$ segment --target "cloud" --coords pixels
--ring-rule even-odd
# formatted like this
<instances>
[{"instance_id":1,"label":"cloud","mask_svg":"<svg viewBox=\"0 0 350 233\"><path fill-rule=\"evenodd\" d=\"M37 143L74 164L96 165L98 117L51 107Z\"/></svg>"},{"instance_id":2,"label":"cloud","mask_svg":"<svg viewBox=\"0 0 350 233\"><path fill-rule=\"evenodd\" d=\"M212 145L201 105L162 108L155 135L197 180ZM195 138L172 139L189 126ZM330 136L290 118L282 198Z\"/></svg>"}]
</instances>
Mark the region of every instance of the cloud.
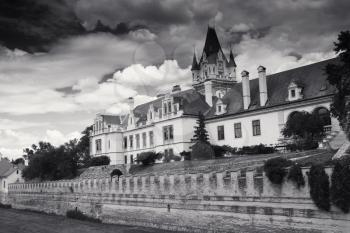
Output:
<instances>
[{"instance_id":1,"label":"cloud","mask_svg":"<svg viewBox=\"0 0 350 233\"><path fill-rule=\"evenodd\" d=\"M0 117L0 130L5 130L29 128L41 126L41 127L50 125L46 122L39 122L23 121L19 121L8 119L1 119Z\"/></svg>"}]
</instances>

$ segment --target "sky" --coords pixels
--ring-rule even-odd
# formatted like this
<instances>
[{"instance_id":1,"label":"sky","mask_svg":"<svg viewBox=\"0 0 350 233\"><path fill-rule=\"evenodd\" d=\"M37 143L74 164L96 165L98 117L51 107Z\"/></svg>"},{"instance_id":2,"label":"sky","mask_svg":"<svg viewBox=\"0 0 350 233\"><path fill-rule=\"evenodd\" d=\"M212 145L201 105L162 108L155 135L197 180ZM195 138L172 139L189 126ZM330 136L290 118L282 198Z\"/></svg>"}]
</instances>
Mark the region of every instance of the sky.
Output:
<instances>
[{"instance_id":1,"label":"sky","mask_svg":"<svg viewBox=\"0 0 350 233\"><path fill-rule=\"evenodd\" d=\"M41 140L47 141L57 146L71 139L80 137L80 132L93 123L94 116L98 113L120 114L126 112L128 108L125 100L132 95L138 105L153 99L155 95L169 91L173 85L180 84L184 90L191 87L191 74L190 67L194 50L200 57L208 25L215 26L219 38L225 53L229 53L230 46L235 54L238 75L243 70L248 70L253 78L257 77L257 66L264 65L270 74L320 61L334 57L333 44L339 32L350 28L350 0L222 0L218 1L206 0L10 0L1 0L0 5L0 153L9 158L17 158L23 154L22 150Z\"/></svg>"}]
</instances>

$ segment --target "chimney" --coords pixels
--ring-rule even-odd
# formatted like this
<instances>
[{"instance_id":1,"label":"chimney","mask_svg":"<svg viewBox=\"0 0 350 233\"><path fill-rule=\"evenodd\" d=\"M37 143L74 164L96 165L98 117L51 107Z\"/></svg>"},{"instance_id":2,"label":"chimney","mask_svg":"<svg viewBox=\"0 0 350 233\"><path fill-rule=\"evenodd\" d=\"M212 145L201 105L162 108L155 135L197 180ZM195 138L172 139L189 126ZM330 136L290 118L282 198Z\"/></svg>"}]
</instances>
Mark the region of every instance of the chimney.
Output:
<instances>
[{"instance_id":1,"label":"chimney","mask_svg":"<svg viewBox=\"0 0 350 233\"><path fill-rule=\"evenodd\" d=\"M174 87L173 85L172 92L173 93L181 91L181 89L180 85L175 85Z\"/></svg>"},{"instance_id":2,"label":"chimney","mask_svg":"<svg viewBox=\"0 0 350 233\"><path fill-rule=\"evenodd\" d=\"M244 109L248 109L250 105L251 100L250 95L250 85L249 76L249 72L244 70L241 74L242 78L242 87L243 99L243 103Z\"/></svg>"},{"instance_id":3,"label":"chimney","mask_svg":"<svg viewBox=\"0 0 350 233\"><path fill-rule=\"evenodd\" d=\"M267 101L267 90L266 73L266 68L262 66L259 66L258 69L259 84L260 100L260 106L265 106L265 105Z\"/></svg>"},{"instance_id":4,"label":"chimney","mask_svg":"<svg viewBox=\"0 0 350 233\"><path fill-rule=\"evenodd\" d=\"M208 105L211 106L213 105L212 100L212 95L213 97L212 90L212 81L207 81L204 83L205 89L205 99Z\"/></svg>"},{"instance_id":5,"label":"chimney","mask_svg":"<svg viewBox=\"0 0 350 233\"><path fill-rule=\"evenodd\" d=\"M129 97L127 101L127 102L129 106L129 110L132 111L134 108L134 98L133 97Z\"/></svg>"}]
</instances>

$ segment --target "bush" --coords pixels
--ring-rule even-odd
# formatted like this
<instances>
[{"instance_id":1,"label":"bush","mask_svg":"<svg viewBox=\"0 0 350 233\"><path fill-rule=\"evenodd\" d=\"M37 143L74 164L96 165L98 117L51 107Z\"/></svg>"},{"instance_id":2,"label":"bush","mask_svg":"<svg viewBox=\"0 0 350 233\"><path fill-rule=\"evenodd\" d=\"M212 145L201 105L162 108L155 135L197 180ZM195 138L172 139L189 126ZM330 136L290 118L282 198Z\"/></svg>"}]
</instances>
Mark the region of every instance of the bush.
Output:
<instances>
[{"instance_id":1,"label":"bush","mask_svg":"<svg viewBox=\"0 0 350 233\"><path fill-rule=\"evenodd\" d=\"M191 160L191 152L187 151L182 151L180 154L180 156L183 156L185 161L187 161Z\"/></svg>"},{"instance_id":2,"label":"bush","mask_svg":"<svg viewBox=\"0 0 350 233\"><path fill-rule=\"evenodd\" d=\"M349 213L350 199L350 173L349 164L347 163L343 164L339 161L335 164L331 178L331 184L330 195L332 203L339 208L345 213Z\"/></svg>"},{"instance_id":3,"label":"bush","mask_svg":"<svg viewBox=\"0 0 350 233\"><path fill-rule=\"evenodd\" d=\"M111 175L110 173L111 178L115 176L118 176L118 178L124 174L118 169L114 169L111 173Z\"/></svg>"},{"instance_id":4,"label":"bush","mask_svg":"<svg viewBox=\"0 0 350 233\"><path fill-rule=\"evenodd\" d=\"M181 161L181 157L176 155L168 155L163 157L163 162L165 163L169 163L171 160L176 161Z\"/></svg>"},{"instance_id":5,"label":"bush","mask_svg":"<svg viewBox=\"0 0 350 233\"><path fill-rule=\"evenodd\" d=\"M143 165L147 165L154 164L156 160L161 159L163 155L160 153L155 153L154 151L151 151L147 152L143 152L138 155L136 161L142 163Z\"/></svg>"},{"instance_id":6,"label":"bush","mask_svg":"<svg viewBox=\"0 0 350 233\"><path fill-rule=\"evenodd\" d=\"M214 152L211 145L210 144L198 141L192 146L191 159L194 160L204 160L213 159L215 156Z\"/></svg>"},{"instance_id":7,"label":"bush","mask_svg":"<svg viewBox=\"0 0 350 233\"><path fill-rule=\"evenodd\" d=\"M292 181L296 184L298 189L301 187L305 186L305 181L302 172L301 168L298 164L294 164L289 170L288 176L287 179Z\"/></svg>"},{"instance_id":8,"label":"bush","mask_svg":"<svg viewBox=\"0 0 350 233\"><path fill-rule=\"evenodd\" d=\"M90 163L89 161L89 166L96 166L109 165L110 163L110 158L107 156L97 156L99 157L95 157L91 158Z\"/></svg>"},{"instance_id":9,"label":"bush","mask_svg":"<svg viewBox=\"0 0 350 233\"><path fill-rule=\"evenodd\" d=\"M266 161L264 165L264 170L266 175L273 184L276 184L281 185L283 181L283 180L287 173L285 169L287 167L291 165L292 163L291 161L280 157L276 157L278 158L273 158Z\"/></svg>"},{"instance_id":10,"label":"bush","mask_svg":"<svg viewBox=\"0 0 350 233\"><path fill-rule=\"evenodd\" d=\"M265 145L261 144L257 145L251 146L245 146L238 150L236 153L241 154L267 154L274 153L276 151L274 147L269 147Z\"/></svg>"},{"instance_id":11,"label":"bush","mask_svg":"<svg viewBox=\"0 0 350 233\"><path fill-rule=\"evenodd\" d=\"M322 210L329 211L330 209L330 201L329 182L329 178L327 174L326 174L322 165L312 165L309 174L310 196L317 207Z\"/></svg>"},{"instance_id":12,"label":"bush","mask_svg":"<svg viewBox=\"0 0 350 233\"><path fill-rule=\"evenodd\" d=\"M317 141L304 141L304 140L298 143L295 143L287 144L286 147L287 150L293 152L297 151L297 150L301 151L306 150L311 150L319 148L317 147L319 146Z\"/></svg>"},{"instance_id":13,"label":"bush","mask_svg":"<svg viewBox=\"0 0 350 233\"><path fill-rule=\"evenodd\" d=\"M212 145L212 148L214 152L214 154L216 158L223 157L227 151L227 149L223 146L216 145Z\"/></svg>"},{"instance_id":14,"label":"bush","mask_svg":"<svg viewBox=\"0 0 350 233\"><path fill-rule=\"evenodd\" d=\"M13 207L9 204L6 204L0 203L0 208L6 209L10 209Z\"/></svg>"},{"instance_id":15,"label":"bush","mask_svg":"<svg viewBox=\"0 0 350 233\"><path fill-rule=\"evenodd\" d=\"M68 218L80 220L84 221L88 221L97 223L101 223L101 220L99 219L95 219L97 218L90 217L81 212L82 211L76 210L68 210L66 213L66 217Z\"/></svg>"}]
</instances>

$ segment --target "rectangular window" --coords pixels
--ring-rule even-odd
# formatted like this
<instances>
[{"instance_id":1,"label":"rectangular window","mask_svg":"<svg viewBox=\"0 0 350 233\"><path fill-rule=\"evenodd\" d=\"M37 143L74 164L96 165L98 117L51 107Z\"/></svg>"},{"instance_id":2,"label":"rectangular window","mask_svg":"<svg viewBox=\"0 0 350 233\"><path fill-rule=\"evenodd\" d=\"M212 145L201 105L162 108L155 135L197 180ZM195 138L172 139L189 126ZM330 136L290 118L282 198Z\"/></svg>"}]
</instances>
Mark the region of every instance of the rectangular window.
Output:
<instances>
[{"instance_id":1,"label":"rectangular window","mask_svg":"<svg viewBox=\"0 0 350 233\"><path fill-rule=\"evenodd\" d=\"M133 147L133 135L130 135L129 138L129 144L131 150Z\"/></svg>"},{"instance_id":2,"label":"rectangular window","mask_svg":"<svg viewBox=\"0 0 350 233\"><path fill-rule=\"evenodd\" d=\"M110 149L110 140L108 140L108 149Z\"/></svg>"},{"instance_id":3,"label":"rectangular window","mask_svg":"<svg viewBox=\"0 0 350 233\"><path fill-rule=\"evenodd\" d=\"M153 131L150 131L149 134L149 142L151 148L154 144Z\"/></svg>"},{"instance_id":4,"label":"rectangular window","mask_svg":"<svg viewBox=\"0 0 350 233\"><path fill-rule=\"evenodd\" d=\"M252 123L253 132L253 136L256 136L261 135L260 120L253 120Z\"/></svg>"},{"instance_id":5,"label":"rectangular window","mask_svg":"<svg viewBox=\"0 0 350 233\"><path fill-rule=\"evenodd\" d=\"M218 136L218 140L224 140L225 139L224 130L224 126L222 125L223 126L218 126L217 129Z\"/></svg>"},{"instance_id":6,"label":"rectangular window","mask_svg":"<svg viewBox=\"0 0 350 233\"><path fill-rule=\"evenodd\" d=\"M165 149L164 152L164 156L166 159L169 155L168 153L168 149Z\"/></svg>"},{"instance_id":7,"label":"rectangular window","mask_svg":"<svg viewBox=\"0 0 350 233\"><path fill-rule=\"evenodd\" d=\"M102 148L102 143L101 139L97 139L95 142L96 148L96 153L101 153L102 149L101 146Z\"/></svg>"},{"instance_id":8,"label":"rectangular window","mask_svg":"<svg viewBox=\"0 0 350 233\"><path fill-rule=\"evenodd\" d=\"M171 147L169 150L169 156L173 156L174 154L173 149Z\"/></svg>"},{"instance_id":9,"label":"rectangular window","mask_svg":"<svg viewBox=\"0 0 350 233\"><path fill-rule=\"evenodd\" d=\"M171 102L168 102L168 113L171 113Z\"/></svg>"},{"instance_id":10,"label":"rectangular window","mask_svg":"<svg viewBox=\"0 0 350 233\"><path fill-rule=\"evenodd\" d=\"M126 149L127 149L127 137L124 137L123 144L123 148Z\"/></svg>"},{"instance_id":11,"label":"rectangular window","mask_svg":"<svg viewBox=\"0 0 350 233\"><path fill-rule=\"evenodd\" d=\"M143 143L142 141L143 145L143 148L146 148L147 144L147 143L146 139L147 140L146 136L147 138L146 132L143 132L142 135L142 139Z\"/></svg>"},{"instance_id":12,"label":"rectangular window","mask_svg":"<svg viewBox=\"0 0 350 233\"><path fill-rule=\"evenodd\" d=\"M127 164L127 156L125 154L124 159L124 163Z\"/></svg>"},{"instance_id":13,"label":"rectangular window","mask_svg":"<svg viewBox=\"0 0 350 233\"><path fill-rule=\"evenodd\" d=\"M140 147L140 135L138 134L136 134L136 148L139 149Z\"/></svg>"},{"instance_id":14,"label":"rectangular window","mask_svg":"<svg viewBox=\"0 0 350 233\"><path fill-rule=\"evenodd\" d=\"M133 164L134 162L133 155L130 155L130 163Z\"/></svg>"},{"instance_id":15,"label":"rectangular window","mask_svg":"<svg viewBox=\"0 0 350 233\"><path fill-rule=\"evenodd\" d=\"M163 105L164 113L165 116L167 113L167 104L165 102Z\"/></svg>"},{"instance_id":16,"label":"rectangular window","mask_svg":"<svg viewBox=\"0 0 350 233\"><path fill-rule=\"evenodd\" d=\"M242 136L242 134L241 123L235 123L234 126L234 130L235 138L241 138Z\"/></svg>"},{"instance_id":17,"label":"rectangular window","mask_svg":"<svg viewBox=\"0 0 350 233\"><path fill-rule=\"evenodd\" d=\"M163 137L164 141L173 140L174 136L173 130L173 126L171 125L167 126L164 126L163 129Z\"/></svg>"},{"instance_id":18,"label":"rectangular window","mask_svg":"<svg viewBox=\"0 0 350 233\"><path fill-rule=\"evenodd\" d=\"M177 104L174 104L173 106L174 110L174 114L177 114L178 109L177 108Z\"/></svg>"},{"instance_id":19,"label":"rectangular window","mask_svg":"<svg viewBox=\"0 0 350 233\"><path fill-rule=\"evenodd\" d=\"M291 90L291 97L295 97L295 90Z\"/></svg>"}]
</instances>

